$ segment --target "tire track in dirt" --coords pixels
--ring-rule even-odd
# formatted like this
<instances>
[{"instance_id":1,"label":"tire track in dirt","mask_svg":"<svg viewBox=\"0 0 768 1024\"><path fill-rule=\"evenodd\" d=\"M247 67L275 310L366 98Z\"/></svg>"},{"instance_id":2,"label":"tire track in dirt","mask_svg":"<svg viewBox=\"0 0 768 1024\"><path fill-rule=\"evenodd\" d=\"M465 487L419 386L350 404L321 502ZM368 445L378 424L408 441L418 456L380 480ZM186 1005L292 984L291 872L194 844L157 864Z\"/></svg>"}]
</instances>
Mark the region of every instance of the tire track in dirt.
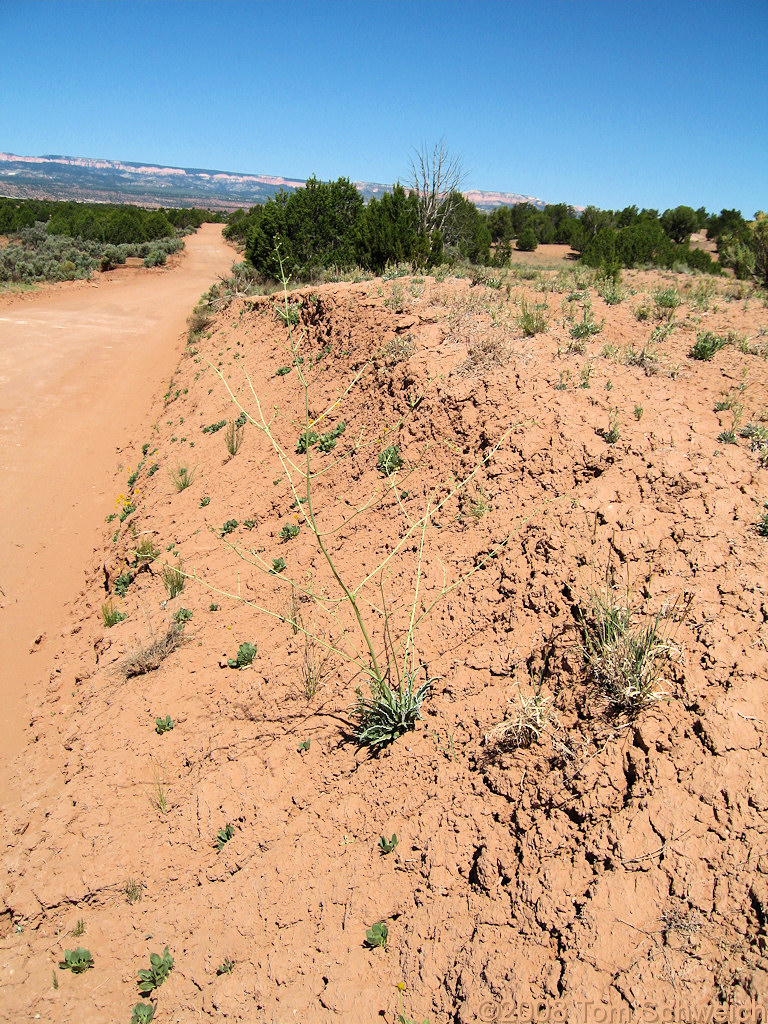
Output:
<instances>
[{"instance_id":1,"label":"tire track in dirt","mask_svg":"<svg viewBox=\"0 0 768 1024\"><path fill-rule=\"evenodd\" d=\"M112 482L121 441L143 428L157 384L171 376L183 347L186 319L200 294L233 264L234 252L224 241L219 225L207 224L186 240L186 249L166 270L123 269L90 281L7 299L0 306L0 648L0 799L4 797L8 766L25 744L26 700L33 683L48 672L63 611L81 586L81 573L104 518L113 508Z\"/></svg>"}]
</instances>

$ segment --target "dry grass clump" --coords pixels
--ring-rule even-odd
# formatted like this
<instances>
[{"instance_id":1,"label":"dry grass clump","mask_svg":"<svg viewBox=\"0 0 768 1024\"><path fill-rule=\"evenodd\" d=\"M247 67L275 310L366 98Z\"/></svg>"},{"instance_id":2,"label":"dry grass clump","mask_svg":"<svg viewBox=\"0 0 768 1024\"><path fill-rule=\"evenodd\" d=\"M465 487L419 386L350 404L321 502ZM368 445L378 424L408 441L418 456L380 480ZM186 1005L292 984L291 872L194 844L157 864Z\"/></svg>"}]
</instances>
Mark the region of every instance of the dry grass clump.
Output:
<instances>
[{"instance_id":1,"label":"dry grass clump","mask_svg":"<svg viewBox=\"0 0 768 1024\"><path fill-rule=\"evenodd\" d=\"M467 359L462 368L469 371L476 372L504 364L509 360L511 353L509 341L505 333L490 326L487 330L479 331L470 338L467 347Z\"/></svg>"},{"instance_id":2,"label":"dry grass clump","mask_svg":"<svg viewBox=\"0 0 768 1024\"><path fill-rule=\"evenodd\" d=\"M544 734L552 728L559 729L559 723L554 707L553 698L543 694L540 679L529 697L518 691L518 701L511 718L506 719L491 729L485 736L485 744L501 750L511 750L530 747L534 742L539 742Z\"/></svg>"},{"instance_id":3,"label":"dry grass clump","mask_svg":"<svg viewBox=\"0 0 768 1024\"><path fill-rule=\"evenodd\" d=\"M389 366L406 361L411 358L415 351L415 346L412 334L401 336L397 335L390 339L384 346L382 352L385 363Z\"/></svg>"},{"instance_id":4,"label":"dry grass clump","mask_svg":"<svg viewBox=\"0 0 768 1024\"><path fill-rule=\"evenodd\" d=\"M644 624L637 621L628 601L623 604L617 600L612 588L608 587L605 594L593 594L589 621L584 621L582 651L592 678L616 710L634 716L647 707L669 696L661 687L664 666L680 651L670 639L666 623L665 609L661 609L654 618Z\"/></svg>"},{"instance_id":5,"label":"dry grass clump","mask_svg":"<svg viewBox=\"0 0 768 1024\"><path fill-rule=\"evenodd\" d=\"M123 675L127 679L156 670L160 666L167 656L186 642L183 627L173 622L160 637L153 636L149 644L131 651L125 658L120 667Z\"/></svg>"}]
</instances>

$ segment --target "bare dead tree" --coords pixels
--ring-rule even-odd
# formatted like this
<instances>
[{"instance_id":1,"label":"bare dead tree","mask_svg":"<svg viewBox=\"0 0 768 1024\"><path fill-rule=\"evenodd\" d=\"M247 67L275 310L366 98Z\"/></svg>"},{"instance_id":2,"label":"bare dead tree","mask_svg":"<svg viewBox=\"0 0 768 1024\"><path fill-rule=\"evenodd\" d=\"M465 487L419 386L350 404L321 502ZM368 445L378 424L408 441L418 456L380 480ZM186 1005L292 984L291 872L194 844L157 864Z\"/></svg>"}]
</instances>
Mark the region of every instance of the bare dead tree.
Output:
<instances>
[{"instance_id":1,"label":"bare dead tree","mask_svg":"<svg viewBox=\"0 0 768 1024\"><path fill-rule=\"evenodd\" d=\"M460 156L450 154L445 139L441 138L431 149L424 145L418 150L414 150L410 162L409 187L417 194L420 231L432 241L436 232L443 231L453 212L453 197L461 192L466 176Z\"/></svg>"}]
</instances>

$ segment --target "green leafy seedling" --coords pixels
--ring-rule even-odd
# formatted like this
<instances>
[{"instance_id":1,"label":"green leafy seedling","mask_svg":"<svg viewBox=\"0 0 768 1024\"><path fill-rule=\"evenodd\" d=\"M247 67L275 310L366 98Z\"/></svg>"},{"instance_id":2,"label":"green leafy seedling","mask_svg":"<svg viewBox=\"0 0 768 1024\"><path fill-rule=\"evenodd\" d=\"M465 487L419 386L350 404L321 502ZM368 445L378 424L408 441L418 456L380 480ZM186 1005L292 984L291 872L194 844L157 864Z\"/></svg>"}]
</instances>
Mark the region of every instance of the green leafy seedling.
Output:
<instances>
[{"instance_id":1,"label":"green leafy seedling","mask_svg":"<svg viewBox=\"0 0 768 1024\"><path fill-rule=\"evenodd\" d=\"M154 1017L155 1007L153 1004L141 1003L137 1003L133 1008L131 1019L131 1024L151 1024Z\"/></svg>"},{"instance_id":2,"label":"green leafy seedling","mask_svg":"<svg viewBox=\"0 0 768 1024\"><path fill-rule=\"evenodd\" d=\"M83 973L94 966L93 958L89 950L82 947L79 947L74 950L65 950L64 959L59 962L59 968L63 970L69 970L75 974Z\"/></svg>"},{"instance_id":3,"label":"green leafy seedling","mask_svg":"<svg viewBox=\"0 0 768 1024\"><path fill-rule=\"evenodd\" d=\"M281 557L279 557L272 560L272 568L271 572L274 574L278 574L283 572L286 569L287 565L286 561Z\"/></svg>"},{"instance_id":4,"label":"green leafy seedling","mask_svg":"<svg viewBox=\"0 0 768 1024\"><path fill-rule=\"evenodd\" d=\"M216 838L217 853L221 851L226 843L230 841L234 836L235 833L232 824L228 824L222 829L218 830Z\"/></svg>"},{"instance_id":5,"label":"green leafy seedling","mask_svg":"<svg viewBox=\"0 0 768 1024\"><path fill-rule=\"evenodd\" d=\"M138 983L140 996L147 997L167 979L174 964L173 958L170 954L168 946L166 946L163 955L152 953L150 957L150 970L141 969L138 973Z\"/></svg>"},{"instance_id":6,"label":"green leafy seedling","mask_svg":"<svg viewBox=\"0 0 768 1024\"><path fill-rule=\"evenodd\" d=\"M219 976L232 973L235 963L235 962L227 956L222 963L218 966L216 974Z\"/></svg>"},{"instance_id":7,"label":"green leafy seedling","mask_svg":"<svg viewBox=\"0 0 768 1024\"><path fill-rule=\"evenodd\" d=\"M385 948L387 943L388 929L386 925L382 922L378 922L370 928L366 930L365 941L366 948Z\"/></svg>"},{"instance_id":8,"label":"green leafy seedling","mask_svg":"<svg viewBox=\"0 0 768 1024\"><path fill-rule=\"evenodd\" d=\"M280 538L285 541L291 540L298 536L301 527L297 524L284 525L279 534Z\"/></svg>"},{"instance_id":9,"label":"green leafy seedling","mask_svg":"<svg viewBox=\"0 0 768 1024\"><path fill-rule=\"evenodd\" d=\"M381 451L377 460L378 470L388 477L404 465L397 446L389 446Z\"/></svg>"},{"instance_id":10,"label":"green leafy seedling","mask_svg":"<svg viewBox=\"0 0 768 1024\"><path fill-rule=\"evenodd\" d=\"M398 844L398 837L394 833L389 841L383 836L380 837L378 846L381 854L386 855L392 852Z\"/></svg>"},{"instance_id":11,"label":"green leafy seedling","mask_svg":"<svg viewBox=\"0 0 768 1024\"><path fill-rule=\"evenodd\" d=\"M175 723L168 714L165 718L156 717L156 732L161 735L168 731L173 730Z\"/></svg>"},{"instance_id":12,"label":"green leafy seedling","mask_svg":"<svg viewBox=\"0 0 768 1024\"><path fill-rule=\"evenodd\" d=\"M307 451L318 442L319 436L315 431L309 430L304 430L299 436L295 449L297 454L306 454Z\"/></svg>"},{"instance_id":13,"label":"green leafy seedling","mask_svg":"<svg viewBox=\"0 0 768 1024\"><path fill-rule=\"evenodd\" d=\"M300 744L297 749L299 753L307 752L310 748L311 743L311 739L307 739Z\"/></svg>"},{"instance_id":14,"label":"green leafy seedling","mask_svg":"<svg viewBox=\"0 0 768 1024\"><path fill-rule=\"evenodd\" d=\"M232 519L225 522L220 528L220 535L222 538L227 535L233 532L237 528L239 524L237 520Z\"/></svg>"},{"instance_id":15,"label":"green leafy seedling","mask_svg":"<svg viewBox=\"0 0 768 1024\"><path fill-rule=\"evenodd\" d=\"M182 607L175 612L172 617L173 621L177 623L179 626L183 626L192 619L193 615L191 610Z\"/></svg>"},{"instance_id":16,"label":"green leafy seedling","mask_svg":"<svg viewBox=\"0 0 768 1024\"><path fill-rule=\"evenodd\" d=\"M230 658L227 663L230 668L241 669L251 665L257 652L257 646L248 642L244 642L240 646L237 654L235 658Z\"/></svg>"}]
</instances>

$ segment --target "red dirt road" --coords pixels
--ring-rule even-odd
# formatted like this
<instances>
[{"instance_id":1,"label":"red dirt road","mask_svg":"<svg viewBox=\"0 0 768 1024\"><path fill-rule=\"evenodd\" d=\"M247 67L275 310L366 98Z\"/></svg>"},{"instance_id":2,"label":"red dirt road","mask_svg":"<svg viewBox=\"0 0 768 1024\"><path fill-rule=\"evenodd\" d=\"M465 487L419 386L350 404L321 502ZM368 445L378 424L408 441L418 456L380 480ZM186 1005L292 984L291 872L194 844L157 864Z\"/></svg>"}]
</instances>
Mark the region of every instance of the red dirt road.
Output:
<instances>
[{"instance_id":1,"label":"red dirt road","mask_svg":"<svg viewBox=\"0 0 768 1024\"><path fill-rule=\"evenodd\" d=\"M186 249L171 268L157 271L122 270L93 282L61 287L4 301L0 307L0 651L0 800L4 795L8 764L25 745L26 695L32 682L48 672L65 606L76 594L96 537L107 513L114 511L113 474L120 459L118 445L142 428L157 384L172 374L184 344L186 319L197 299L233 262L234 252L223 240L220 226L209 224L186 240Z\"/></svg>"}]
</instances>

